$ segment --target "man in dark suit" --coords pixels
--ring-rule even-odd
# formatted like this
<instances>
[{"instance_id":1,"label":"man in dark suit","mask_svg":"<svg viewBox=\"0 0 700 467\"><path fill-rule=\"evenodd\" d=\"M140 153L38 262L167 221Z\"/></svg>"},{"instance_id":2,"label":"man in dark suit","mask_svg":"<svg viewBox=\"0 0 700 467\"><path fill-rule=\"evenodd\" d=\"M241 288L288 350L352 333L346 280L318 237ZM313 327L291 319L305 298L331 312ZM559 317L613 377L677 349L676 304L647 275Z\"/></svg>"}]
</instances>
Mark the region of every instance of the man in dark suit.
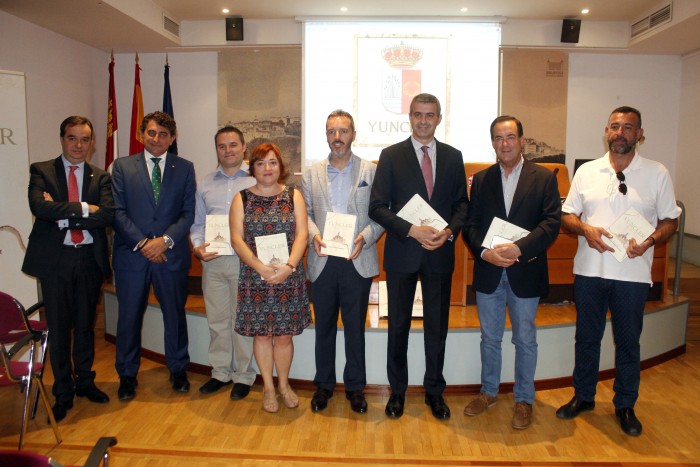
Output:
<instances>
[{"instance_id":1,"label":"man in dark suit","mask_svg":"<svg viewBox=\"0 0 700 467\"><path fill-rule=\"evenodd\" d=\"M196 183L193 163L166 151L176 138L176 123L169 115L162 112L155 112L145 116L140 129L142 134L145 151L130 157L115 160L112 173L115 208L113 261L119 310L117 330L116 369L120 377L119 399L125 401L135 397L140 359L141 335L142 322L152 284L163 315L166 364L170 371L170 383L176 392L190 391L186 371L189 360L185 303L187 295L187 273L192 262L188 238L189 230L194 220Z\"/></svg>"},{"instance_id":2,"label":"man in dark suit","mask_svg":"<svg viewBox=\"0 0 700 467\"><path fill-rule=\"evenodd\" d=\"M114 214L114 205L111 189L111 179L108 173L87 163L86 159L92 154L94 139L92 124L86 117L72 116L65 119L60 126L62 155L53 160L31 164L28 194L30 208L35 217L22 269L27 274L38 277L41 286L49 333L49 352L54 379L52 391L57 400L52 411L57 422L64 419L73 404L74 395L88 398L91 402L104 403L109 401L108 396L94 385L95 373L92 369L94 358L94 317L103 279L110 274L105 228L111 224Z\"/></svg>"},{"instance_id":3,"label":"man in dark suit","mask_svg":"<svg viewBox=\"0 0 700 467\"><path fill-rule=\"evenodd\" d=\"M506 305L510 316L515 350L515 383L514 390L515 408L511 426L516 429L525 429L531 424L532 408L535 397L534 378L537 360L537 350L535 316L540 298L548 293L548 273L546 249L556 238L560 229L561 203L555 174L547 169L526 160L522 157L523 127L519 120L511 116L500 116L493 121L490 128L492 144L497 156L497 163L475 175L472 182L470 197L470 211L463 235L475 257L473 286L476 293L481 332L482 387L479 395L466 406L464 413L471 416L478 415L496 403L501 373L501 343L505 327ZM530 232L516 240L502 237L484 245L486 235L495 217L508 222Z\"/></svg>"},{"instance_id":4,"label":"man in dark suit","mask_svg":"<svg viewBox=\"0 0 700 467\"><path fill-rule=\"evenodd\" d=\"M421 280L424 308L424 341L426 365L423 383L426 392L425 401L437 419L450 418L450 411L442 396L446 383L443 374L445 348L448 326L452 272L454 268L454 238L459 234L468 213L466 181L461 152L450 146L435 140L434 133L442 118L439 100L430 94L418 94L411 102L409 117L413 135L406 140L386 148L381 152L372 189L369 209L370 217L387 231L384 255L384 266L387 276L388 310L388 342L387 371L392 393L385 410L386 415L397 419L403 414L405 395L408 383L407 351L413 303L417 281ZM414 225L396 215L415 194L419 194L449 225L441 232L428 225Z\"/></svg>"}]
</instances>

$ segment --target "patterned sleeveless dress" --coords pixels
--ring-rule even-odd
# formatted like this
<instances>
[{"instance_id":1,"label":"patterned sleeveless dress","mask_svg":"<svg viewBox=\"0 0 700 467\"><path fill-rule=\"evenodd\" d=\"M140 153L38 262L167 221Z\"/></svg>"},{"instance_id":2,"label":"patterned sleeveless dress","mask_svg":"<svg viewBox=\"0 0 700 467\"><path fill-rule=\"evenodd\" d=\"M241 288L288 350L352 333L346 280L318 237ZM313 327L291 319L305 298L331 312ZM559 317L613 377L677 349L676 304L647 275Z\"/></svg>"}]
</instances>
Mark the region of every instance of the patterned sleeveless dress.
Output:
<instances>
[{"instance_id":1,"label":"patterned sleeveless dress","mask_svg":"<svg viewBox=\"0 0 700 467\"><path fill-rule=\"evenodd\" d=\"M238 293L238 309L236 317L235 332L245 336L266 336L299 335L311 322L310 310L305 281L303 261L298 264L296 272L292 273L284 283L273 285L266 282L253 268L241 262ZM257 255L255 237L280 233L286 233L289 252L295 239L295 230L294 207L289 187L285 187L279 194L267 197L257 195L246 189L244 194L244 239L249 248Z\"/></svg>"}]
</instances>

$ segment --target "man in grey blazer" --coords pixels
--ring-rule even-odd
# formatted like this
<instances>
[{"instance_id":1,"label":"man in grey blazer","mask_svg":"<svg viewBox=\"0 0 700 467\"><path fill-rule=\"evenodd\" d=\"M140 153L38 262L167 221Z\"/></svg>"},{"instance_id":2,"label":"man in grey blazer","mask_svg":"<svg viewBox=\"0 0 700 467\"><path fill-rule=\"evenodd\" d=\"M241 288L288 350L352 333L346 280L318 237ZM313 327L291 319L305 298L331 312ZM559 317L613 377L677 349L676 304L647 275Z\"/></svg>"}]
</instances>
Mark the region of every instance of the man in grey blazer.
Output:
<instances>
[{"instance_id":1,"label":"man in grey blazer","mask_svg":"<svg viewBox=\"0 0 700 467\"><path fill-rule=\"evenodd\" d=\"M356 135L353 117L343 110L335 110L328 117L326 124L326 136L330 151L328 158L316 164L304 173L302 189L308 213L309 246L307 271L312 284L316 339L315 344L316 373L314 382L317 387L311 402L312 412L324 411L333 393L336 382L335 358L337 327L339 307L343 322L346 364L343 375L346 397L350 402L352 411L365 414L367 406L363 391L366 384L365 351L364 333L369 294L373 276L379 274L376 242L384 229L368 218L368 210L371 187L375 172L375 165L352 154L352 144ZM352 242L352 249L347 258L327 255L320 250L325 247L324 232L328 212L357 215Z\"/></svg>"}]
</instances>

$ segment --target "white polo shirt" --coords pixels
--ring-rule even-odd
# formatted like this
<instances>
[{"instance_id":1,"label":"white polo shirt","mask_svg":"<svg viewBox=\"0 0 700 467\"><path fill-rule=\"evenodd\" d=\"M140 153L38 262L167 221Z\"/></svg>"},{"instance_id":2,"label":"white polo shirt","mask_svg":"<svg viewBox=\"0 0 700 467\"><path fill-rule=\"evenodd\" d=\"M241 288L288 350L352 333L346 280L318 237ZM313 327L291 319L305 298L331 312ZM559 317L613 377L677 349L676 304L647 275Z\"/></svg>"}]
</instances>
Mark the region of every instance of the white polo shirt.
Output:
<instances>
[{"instance_id":1,"label":"white polo shirt","mask_svg":"<svg viewBox=\"0 0 700 467\"><path fill-rule=\"evenodd\" d=\"M570 191L562 208L563 212L580 216L582 222L594 226L607 228L631 207L635 208L652 226L656 226L659 219L674 219L680 217L681 209L677 206L671 179L667 169L659 162L643 158L636 153L630 165L623 171L628 194L624 195L617 190L620 183L606 153L603 157L584 164L578 169L573 179ZM584 236L579 236L577 253L574 259L574 274L615 280L647 283L652 284L651 269L654 247L650 248L641 256L631 259L627 257L620 263L609 252L601 253L589 247Z\"/></svg>"}]
</instances>

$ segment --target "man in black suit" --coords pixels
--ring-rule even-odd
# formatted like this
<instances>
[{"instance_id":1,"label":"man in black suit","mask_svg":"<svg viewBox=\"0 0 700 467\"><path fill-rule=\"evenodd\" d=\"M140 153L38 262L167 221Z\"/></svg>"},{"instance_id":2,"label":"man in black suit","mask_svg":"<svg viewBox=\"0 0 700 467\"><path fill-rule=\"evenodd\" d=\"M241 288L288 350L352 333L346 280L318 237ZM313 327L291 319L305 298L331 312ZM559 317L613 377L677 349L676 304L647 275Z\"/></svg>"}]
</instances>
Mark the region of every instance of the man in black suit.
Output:
<instances>
[{"instance_id":1,"label":"man in black suit","mask_svg":"<svg viewBox=\"0 0 700 467\"><path fill-rule=\"evenodd\" d=\"M119 400L126 401L135 397L140 359L142 325L151 285L162 310L164 326L164 344L166 363L170 371L170 383L175 392L188 392L190 386L186 373L189 362L187 327L185 309L187 293L187 274L192 260L188 236L194 218L196 189L194 165L189 161L167 151L176 138L176 124L172 117L162 112L154 112L145 116L140 127L145 150L132 156L115 160L112 173L115 205L113 257L116 291L119 304L116 345L116 369L120 377Z\"/></svg>"},{"instance_id":2,"label":"man in black suit","mask_svg":"<svg viewBox=\"0 0 700 467\"><path fill-rule=\"evenodd\" d=\"M414 97L410 107L409 118L413 135L406 140L384 149L380 155L372 190L369 209L370 217L387 231L384 254L384 266L387 276L388 308L388 342L387 371L392 393L385 410L387 417L396 418L402 417L408 380L407 353L413 303L417 281L421 280L424 308L424 341L426 365L423 383L426 392L425 401L437 419L450 418L450 411L442 396L446 383L443 374L445 348L448 326L452 272L454 268L454 239L459 233L466 219L468 208L466 181L461 151L434 139L434 133L442 118L440 104L435 95L419 94ZM426 225L413 225L396 214L415 194L419 194L449 225L441 231Z\"/></svg>"},{"instance_id":3,"label":"man in black suit","mask_svg":"<svg viewBox=\"0 0 700 467\"><path fill-rule=\"evenodd\" d=\"M510 317L515 348L515 381L514 392L515 408L511 426L516 429L525 429L531 424L532 408L535 397L534 378L537 360L537 350L535 316L540 298L548 293L548 273L546 249L556 238L560 229L561 203L555 174L547 169L526 160L522 157L523 127L519 120L511 116L500 116L493 121L490 128L492 145L496 152L497 163L475 175L472 182L470 197L470 211L463 235L475 257L473 286L476 293L481 332L482 387L479 395L466 406L464 413L471 416L478 415L496 403L501 373L501 343L504 332L507 305ZM484 243L488 230L495 218L509 222L529 232L517 239L496 236L493 241Z\"/></svg>"},{"instance_id":4,"label":"man in black suit","mask_svg":"<svg viewBox=\"0 0 700 467\"><path fill-rule=\"evenodd\" d=\"M109 397L94 385L95 373L92 369L94 358L94 317L103 279L110 274L105 228L111 224L114 213L110 174L87 163L86 159L92 154L94 139L92 124L86 117L70 116L61 123L60 136L62 155L53 160L31 164L28 191L29 206L35 218L22 268L23 272L38 278L41 286L49 333L49 352L54 379L52 390L56 400L53 410L56 421L63 420L73 405L74 394L97 403L108 403Z\"/></svg>"}]
</instances>

